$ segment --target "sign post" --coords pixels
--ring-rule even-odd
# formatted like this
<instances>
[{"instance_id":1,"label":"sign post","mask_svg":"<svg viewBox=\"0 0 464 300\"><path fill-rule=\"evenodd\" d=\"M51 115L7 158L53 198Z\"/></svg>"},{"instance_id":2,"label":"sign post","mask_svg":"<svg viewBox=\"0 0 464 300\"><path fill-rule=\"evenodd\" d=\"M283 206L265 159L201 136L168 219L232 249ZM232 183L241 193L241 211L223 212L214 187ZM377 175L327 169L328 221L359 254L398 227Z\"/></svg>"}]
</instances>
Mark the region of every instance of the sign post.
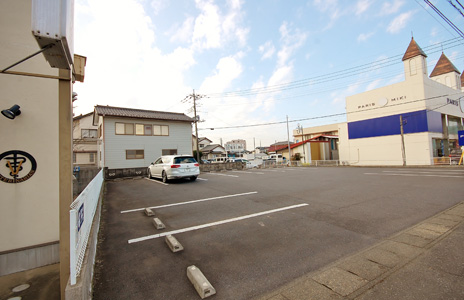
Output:
<instances>
[{"instance_id":1,"label":"sign post","mask_svg":"<svg viewBox=\"0 0 464 300\"><path fill-rule=\"evenodd\" d=\"M464 154L464 130L460 131L458 131L459 143L459 144L461 147L461 157L458 164L459 165L463 162Z\"/></svg>"}]
</instances>

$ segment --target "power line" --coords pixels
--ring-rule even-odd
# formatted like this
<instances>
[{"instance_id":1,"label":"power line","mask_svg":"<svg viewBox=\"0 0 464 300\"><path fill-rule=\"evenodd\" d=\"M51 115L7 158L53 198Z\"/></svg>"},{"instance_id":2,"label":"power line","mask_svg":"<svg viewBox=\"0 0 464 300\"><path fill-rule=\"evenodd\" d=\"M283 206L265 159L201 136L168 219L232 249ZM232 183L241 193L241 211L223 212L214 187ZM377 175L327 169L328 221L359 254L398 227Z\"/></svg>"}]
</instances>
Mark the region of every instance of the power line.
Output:
<instances>
[{"instance_id":1,"label":"power line","mask_svg":"<svg viewBox=\"0 0 464 300\"><path fill-rule=\"evenodd\" d=\"M256 124L242 125L223 127L200 128L197 130L216 130L227 129L246 128L264 126L274 125L287 123L287 120L284 121L272 122ZM360 112L358 111L352 111L350 112L338 113L334 114L319 116L299 119L293 120L288 120L289 123L299 122L313 120L333 117L338 116L342 116ZM406 102L394 104L388 106L389 108L391 107L409 104L422 101L427 101L443 97L446 97L456 95L461 93L457 93L452 95L448 94L421 99L414 100ZM364 109L363 112L386 108L384 107L373 107L375 108ZM432 110L434 110L449 104L444 105L436 108Z\"/></svg>"},{"instance_id":2,"label":"power line","mask_svg":"<svg viewBox=\"0 0 464 300\"><path fill-rule=\"evenodd\" d=\"M390 57L349 68L329 73L303 79L285 83L270 86L233 91L218 93L207 93L210 98L242 97L260 95L258 94L278 93L286 90L290 90L314 85L353 76L358 75L397 64L397 60L404 55L403 54L399 54ZM431 54L444 50L440 47L447 47L446 49L452 48L457 46L456 43L461 43L460 38L455 38L445 41L440 44L436 44L424 47L424 50L429 50Z\"/></svg>"},{"instance_id":3,"label":"power line","mask_svg":"<svg viewBox=\"0 0 464 300\"><path fill-rule=\"evenodd\" d=\"M460 8L459 8L450 0L448 0L448 3L453 7L464 17L464 15Z\"/></svg>"},{"instance_id":4,"label":"power line","mask_svg":"<svg viewBox=\"0 0 464 300\"><path fill-rule=\"evenodd\" d=\"M452 22L436 7L428 0L424 0L424 2L428 4L445 22L449 25L463 38L464 38L464 33Z\"/></svg>"}]
</instances>

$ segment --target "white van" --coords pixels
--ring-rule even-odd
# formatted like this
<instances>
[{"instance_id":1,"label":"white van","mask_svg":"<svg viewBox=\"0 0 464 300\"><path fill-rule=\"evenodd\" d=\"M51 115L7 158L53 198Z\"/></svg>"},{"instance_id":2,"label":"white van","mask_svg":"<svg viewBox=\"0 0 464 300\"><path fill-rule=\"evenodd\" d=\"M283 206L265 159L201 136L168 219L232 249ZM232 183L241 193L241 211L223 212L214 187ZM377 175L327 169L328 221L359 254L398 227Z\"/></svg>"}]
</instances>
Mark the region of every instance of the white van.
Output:
<instances>
[{"instance_id":1,"label":"white van","mask_svg":"<svg viewBox=\"0 0 464 300\"><path fill-rule=\"evenodd\" d=\"M277 162L282 162L283 160L282 154L271 154L269 157L269 159L275 160Z\"/></svg>"},{"instance_id":2,"label":"white van","mask_svg":"<svg viewBox=\"0 0 464 300\"><path fill-rule=\"evenodd\" d=\"M229 159L226 157L216 157L213 162L214 163L224 163Z\"/></svg>"}]
</instances>

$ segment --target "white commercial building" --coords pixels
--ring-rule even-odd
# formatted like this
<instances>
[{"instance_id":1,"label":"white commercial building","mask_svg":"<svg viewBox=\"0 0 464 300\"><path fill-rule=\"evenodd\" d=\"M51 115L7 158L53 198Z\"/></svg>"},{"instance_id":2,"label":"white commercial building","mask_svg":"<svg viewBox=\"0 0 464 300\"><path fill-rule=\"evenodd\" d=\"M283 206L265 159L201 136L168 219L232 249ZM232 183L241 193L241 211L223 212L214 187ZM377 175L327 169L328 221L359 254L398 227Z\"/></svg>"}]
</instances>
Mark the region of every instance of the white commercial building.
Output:
<instances>
[{"instance_id":1,"label":"white commercial building","mask_svg":"<svg viewBox=\"0 0 464 300\"><path fill-rule=\"evenodd\" d=\"M339 142L340 160L353 165L430 165L449 160L450 154L459 153L458 138L458 130L463 130L464 107L463 100L464 94L461 90L461 80L460 73L443 53L429 77L427 70L426 55L413 39L403 57L405 81L354 95L346 98L347 123L339 126Z\"/></svg>"}]
</instances>

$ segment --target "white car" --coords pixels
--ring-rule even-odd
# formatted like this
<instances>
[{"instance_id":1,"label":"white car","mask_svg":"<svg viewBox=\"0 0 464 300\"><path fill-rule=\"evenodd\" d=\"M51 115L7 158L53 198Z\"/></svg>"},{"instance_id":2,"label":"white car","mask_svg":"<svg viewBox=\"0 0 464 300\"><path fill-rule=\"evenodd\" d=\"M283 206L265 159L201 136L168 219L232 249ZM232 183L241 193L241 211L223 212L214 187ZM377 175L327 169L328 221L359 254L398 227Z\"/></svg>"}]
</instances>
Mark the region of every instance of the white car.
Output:
<instances>
[{"instance_id":1,"label":"white car","mask_svg":"<svg viewBox=\"0 0 464 300\"><path fill-rule=\"evenodd\" d=\"M164 183L172 179L189 178L193 181L195 181L200 173L199 163L195 159L193 156L185 155L169 155L165 156L162 156L150 165L147 170L148 178L156 177L157 178L161 178Z\"/></svg>"}]
</instances>

